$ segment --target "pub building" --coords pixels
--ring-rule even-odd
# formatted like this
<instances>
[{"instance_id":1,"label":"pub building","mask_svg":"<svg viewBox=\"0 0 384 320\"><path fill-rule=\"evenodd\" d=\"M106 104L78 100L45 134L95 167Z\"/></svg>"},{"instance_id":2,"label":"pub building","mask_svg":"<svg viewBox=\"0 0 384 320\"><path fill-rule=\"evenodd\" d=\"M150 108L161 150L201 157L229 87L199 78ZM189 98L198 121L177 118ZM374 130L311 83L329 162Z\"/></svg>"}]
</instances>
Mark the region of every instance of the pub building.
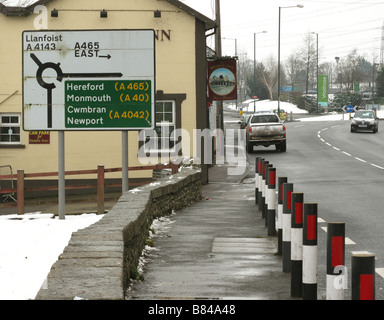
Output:
<instances>
[{"instance_id":1,"label":"pub building","mask_svg":"<svg viewBox=\"0 0 384 320\"><path fill-rule=\"evenodd\" d=\"M151 164L168 162L173 159L193 156L193 146L192 139L195 129L203 130L209 127L210 117L215 117L207 106L207 53L206 40L208 35L214 34L216 25L214 21L177 0L42 0L25 7L11 7L0 4L0 29L3 35L0 40L0 166L10 168L14 174L20 168L26 173L58 172L58 131L54 128L35 128L36 130L25 130L24 113L31 106L23 104L23 89L27 82L23 77L23 52L26 48L32 52L58 50L57 45L63 43L63 38L56 30L75 31L106 30L152 30L154 37L155 64L153 129L157 132L174 132L177 128L190 137L183 142L183 135L175 142L171 134L156 137L159 141L155 154L151 153ZM102 130L103 119L99 118L100 128L95 130L65 130L65 171L96 169L99 164L107 168L118 168L122 166L122 135L120 130ZM112 97L101 90L100 84L88 82L88 86L94 85L94 91L100 92L96 98L103 101L90 101L79 109L79 99L88 99L84 96L71 95L68 99L73 99L73 104L68 110L72 115L76 112L104 112L100 103L107 103ZM96 41L90 44L87 39L79 41L73 53L91 72L100 60L101 51L97 47ZM129 167L141 166L149 160L141 158L145 153L138 152L146 141L139 141L139 130L128 130L128 159ZM129 182L149 180L153 174L152 170L129 171ZM57 184L57 177L26 179L26 186ZM66 184L70 185L72 180L89 180L96 179L95 175L66 177ZM208 183L207 161L202 160L202 183ZM107 174L106 179L121 181L121 172ZM36 68L43 63L36 58ZM79 88L83 93L93 88ZM44 31L41 35L37 32L25 33L29 31ZM60 54L64 55L69 53L64 50ZM67 81L73 87L77 84ZM115 113L109 116L123 116ZM183 147L177 148L176 142ZM36 90L40 87L36 81ZM52 111L56 106L52 102ZM0 174L9 174L3 170Z\"/></svg>"}]
</instances>

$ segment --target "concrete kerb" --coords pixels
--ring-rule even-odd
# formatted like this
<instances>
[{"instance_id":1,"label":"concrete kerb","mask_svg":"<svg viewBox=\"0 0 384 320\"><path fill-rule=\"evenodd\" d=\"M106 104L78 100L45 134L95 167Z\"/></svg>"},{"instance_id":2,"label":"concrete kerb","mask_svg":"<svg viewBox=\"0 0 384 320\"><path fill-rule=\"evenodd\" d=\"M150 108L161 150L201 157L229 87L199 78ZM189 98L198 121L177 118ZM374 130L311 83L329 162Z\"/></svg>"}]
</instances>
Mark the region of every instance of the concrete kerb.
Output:
<instances>
[{"instance_id":1,"label":"concrete kerb","mask_svg":"<svg viewBox=\"0 0 384 320\"><path fill-rule=\"evenodd\" d=\"M124 299L126 290L130 280L134 276L153 219L170 213L201 199L201 174L199 169L185 168L175 175L166 177L154 183L134 189L122 195L112 210L96 223L73 234L69 243L51 269L45 282L35 298L36 300L71 299L78 297L83 299L114 300Z\"/></svg>"}]
</instances>

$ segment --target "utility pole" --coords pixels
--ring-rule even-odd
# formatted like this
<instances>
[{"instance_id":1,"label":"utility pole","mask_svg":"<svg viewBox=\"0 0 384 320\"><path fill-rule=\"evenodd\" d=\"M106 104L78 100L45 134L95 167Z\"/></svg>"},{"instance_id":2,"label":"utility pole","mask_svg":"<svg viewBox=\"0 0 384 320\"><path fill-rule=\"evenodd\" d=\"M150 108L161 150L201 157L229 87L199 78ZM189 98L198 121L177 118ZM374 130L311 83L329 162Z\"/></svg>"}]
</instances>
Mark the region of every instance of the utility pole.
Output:
<instances>
[{"instance_id":1,"label":"utility pole","mask_svg":"<svg viewBox=\"0 0 384 320\"><path fill-rule=\"evenodd\" d=\"M215 43L216 58L220 58L222 57L221 36L221 29L220 8L220 0L215 0L215 13L217 28L216 26ZM217 128L220 129L224 130L223 109L223 102L224 101L220 100L217 105Z\"/></svg>"}]
</instances>

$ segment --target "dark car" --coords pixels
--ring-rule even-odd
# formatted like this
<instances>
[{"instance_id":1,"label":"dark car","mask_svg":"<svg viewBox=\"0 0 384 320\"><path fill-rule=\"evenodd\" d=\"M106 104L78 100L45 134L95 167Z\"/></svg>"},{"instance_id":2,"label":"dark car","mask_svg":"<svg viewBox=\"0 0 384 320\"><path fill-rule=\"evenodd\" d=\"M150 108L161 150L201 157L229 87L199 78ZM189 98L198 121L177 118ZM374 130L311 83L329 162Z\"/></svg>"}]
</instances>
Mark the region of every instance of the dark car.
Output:
<instances>
[{"instance_id":1,"label":"dark car","mask_svg":"<svg viewBox=\"0 0 384 320\"><path fill-rule=\"evenodd\" d=\"M375 134L378 130L379 122L377 117L376 116L374 111L370 110L358 110L352 119L351 124L351 132L362 131L371 131Z\"/></svg>"}]
</instances>

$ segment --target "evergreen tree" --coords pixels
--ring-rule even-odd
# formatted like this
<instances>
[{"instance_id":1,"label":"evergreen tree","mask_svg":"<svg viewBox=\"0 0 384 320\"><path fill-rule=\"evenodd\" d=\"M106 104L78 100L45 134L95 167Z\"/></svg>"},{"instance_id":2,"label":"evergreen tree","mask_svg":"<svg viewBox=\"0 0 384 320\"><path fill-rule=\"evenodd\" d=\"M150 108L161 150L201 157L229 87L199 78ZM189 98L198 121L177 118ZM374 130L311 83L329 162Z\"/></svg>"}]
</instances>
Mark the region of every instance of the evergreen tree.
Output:
<instances>
[{"instance_id":1,"label":"evergreen tree","mask_svg":"<svg viewBox=\"0 0 384 320\"><path fill-rule=\"evenodd\" d=\"M378 71L376 79L376 95L379 97L384 97L384 66L381 66L381 69Z\"/></svg>"}]
</instances>

